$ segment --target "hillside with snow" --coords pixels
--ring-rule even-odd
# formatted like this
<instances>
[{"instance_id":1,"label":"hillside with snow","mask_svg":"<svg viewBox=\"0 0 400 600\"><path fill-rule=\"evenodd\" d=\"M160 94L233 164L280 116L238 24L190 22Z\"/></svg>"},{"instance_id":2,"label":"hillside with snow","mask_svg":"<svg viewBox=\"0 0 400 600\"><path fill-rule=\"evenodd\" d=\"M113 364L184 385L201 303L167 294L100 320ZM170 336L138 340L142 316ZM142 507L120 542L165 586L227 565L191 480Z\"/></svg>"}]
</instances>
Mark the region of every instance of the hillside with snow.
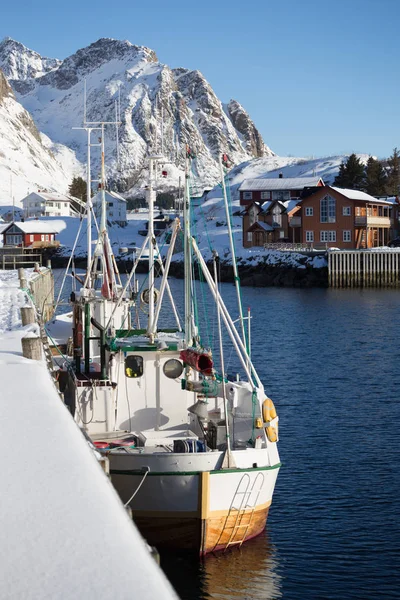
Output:
<instances>
[{"instance_id":1,"label":"hillside with snow","mask_svg":"<svg viewBox=\"0 0 400 600\"><path fill-rule=\"evenodd\" d=\"M66 192L74 173L79 173L83 170L71 150L63 146L61 147L39 133L29 113L18 103L12 90L2 72L0 70L0 137L1 141L0 152L0 205L12 205L12 194L19 205L19 200L35 188L44 188Z\"/></svg>"},{"instance_id":2,"label":"hillside with snow","mask_svg":"<svg viewBox=\"0 0 400 600\"><path fill-rule=\"evenodd\" d=\"M107 174L110 182L114 182L121 191L127 191L143 183L143 171L146 167L146 157L149 149L161 151L171 163L165 186L176 186L184 168L185 148L188 143L196 155L196 174L199 184L212 185L218 180L218 154L228 152L233 162L237 164L255 157L272 156L272 152L266 145L244 108L235 100L222 104L203 75L198 71L181 68L173 69L159 61L153 50L124 41L103 38L62 61L46 58L7 37L0 45L0 64L19 100L32 116L39 130L45 134L56 144L61 144L74 150L82 163L86 162L86 134L72 129L84 124L84 86L86 81L86 121L120 121L120 126L108 126L105 133ZM93 152L93 165L99 164L99 153ZM119 141L119 151L117 156L116 143L117 136Z\"/></svg>"}]
</instances>

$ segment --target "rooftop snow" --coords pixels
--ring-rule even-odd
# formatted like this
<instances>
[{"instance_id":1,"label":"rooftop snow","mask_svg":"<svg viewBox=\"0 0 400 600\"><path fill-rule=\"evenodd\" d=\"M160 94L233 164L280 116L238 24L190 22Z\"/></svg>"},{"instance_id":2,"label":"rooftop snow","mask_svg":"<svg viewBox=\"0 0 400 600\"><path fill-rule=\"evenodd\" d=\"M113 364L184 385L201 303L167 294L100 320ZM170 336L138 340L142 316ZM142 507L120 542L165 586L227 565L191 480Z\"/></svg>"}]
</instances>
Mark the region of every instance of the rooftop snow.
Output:
<instances>
[{"instance_id":1,"label":"rooftop snow","mask_svg":"<svg viewBox=\"0 0 400 600\"><path fill-rule=\"evenodd\" d=\"M239 188L240 191L250 191L269 190L273 191L278 190L301 190L305 187L313 187L319 185L317 184L323 180L319 177L314 177L310 178L304 177L298 177L294 178L271 178L247 179L243 181Z\"/></svg>"},{"instance_id":2,"label":"rooftop snow","mask_svg":"<svg viewBox=\"0 0 400 600\"><path fill-rule=\"evenodd\" d=\"M57 229L51 224L43 221L33 220L32 221L18 222L14 222L14 225L22 231L27 234L35 233L42 234L40 233L49 234L54 234L59 233L60 229L58 227ZM11 223L7 225L13 225Z\"/></svg>"},{"instance_id":3,"label":"rooftop snow","mask_svg":"<svg viewBox=\"0 0 400 600\"><path fill-rule=\"evenodd\" d=\"M332 186L331 190L332 189L346 197L353 200L361 200L371 202L375 202L373 203L380 202L390 204L392 204L392 202L384 200L380 200L364 192L357 190L348 189L335 187Z\"/></svg>"}]
</instances>

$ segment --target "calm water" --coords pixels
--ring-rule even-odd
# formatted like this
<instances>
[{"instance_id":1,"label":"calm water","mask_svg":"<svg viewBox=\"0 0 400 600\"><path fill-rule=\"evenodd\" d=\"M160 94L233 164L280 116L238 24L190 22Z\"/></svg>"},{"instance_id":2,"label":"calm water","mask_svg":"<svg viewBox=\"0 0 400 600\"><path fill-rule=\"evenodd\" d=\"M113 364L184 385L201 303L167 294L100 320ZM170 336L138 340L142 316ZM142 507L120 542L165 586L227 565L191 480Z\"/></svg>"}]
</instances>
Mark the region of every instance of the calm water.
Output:
<instances>
[{"instance_id":1,"label":"calm water","mask_svg":"<svg viewBox=\"0 0 400 600\"><path fill-rule=\"evenodd\" d=\"M350 599L400 598L400 485L399 452L400 409L399 340L400 294L395 291L258 289L243 288L244 306L251 306L253 316L252 335L253 358L267 392L274 400L280 419L280 452L283 465L279 475L266 533L237 550L208 558L203 562L175 556L162 556L162 565L182 600L213 599L224 600L233 599L266 600L274 598L297 599ZM227 304L233 306L235 295L233 286L225 284L223 290ZM208 336L215 335L212 310L205 308L208 313ZM183 282L175 281L172 286L180 290ZM235 360L231 358L231 368L235 370Z\"/></svg>"}]
</instances>

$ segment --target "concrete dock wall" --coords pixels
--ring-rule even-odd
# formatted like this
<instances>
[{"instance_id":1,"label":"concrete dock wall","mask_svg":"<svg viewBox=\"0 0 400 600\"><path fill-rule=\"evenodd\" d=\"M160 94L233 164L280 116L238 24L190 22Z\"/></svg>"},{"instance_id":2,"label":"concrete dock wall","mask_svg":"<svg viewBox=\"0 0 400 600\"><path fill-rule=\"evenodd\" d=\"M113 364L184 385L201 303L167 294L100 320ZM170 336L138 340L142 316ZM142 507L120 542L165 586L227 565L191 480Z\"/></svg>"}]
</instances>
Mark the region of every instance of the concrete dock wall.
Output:
<instances>
[{"instance_id":1,"label":"concrete dock wall","mask_svg":"<svg viewBox=\"0 0 400 600\"><path fill-rule=\"evenodd\" d=\"M54 278L52 269L43 267L36 270L31 276L28 283L36 307L40 312L44 320L47 321L51 319L54 309Z\"/></svg>"}]
</instances>

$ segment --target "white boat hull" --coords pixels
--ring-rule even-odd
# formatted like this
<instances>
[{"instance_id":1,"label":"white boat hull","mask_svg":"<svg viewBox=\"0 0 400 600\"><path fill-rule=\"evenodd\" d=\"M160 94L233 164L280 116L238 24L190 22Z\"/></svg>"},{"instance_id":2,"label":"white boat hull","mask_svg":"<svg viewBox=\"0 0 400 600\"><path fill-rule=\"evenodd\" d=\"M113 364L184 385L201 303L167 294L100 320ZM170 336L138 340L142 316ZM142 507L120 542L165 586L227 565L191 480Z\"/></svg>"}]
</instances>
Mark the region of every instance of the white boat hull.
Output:
<instances>
[{"instance_id":1,"label":"white boat hull","mask_svg":"<svg viewBox=\"0 0 400 600\"><path fill-rule=\"evenodd\" d=\"M245 541L260 534L264 530L280 465L261 465L267 455L264 450L233 451L235 462L248 462L248 467L227 469L220 469L224 453L218 452L193 454L141 455L127 454L109 455L112 481L123 502L127 503L137 489L137 494L129 503L135 523L148 542L160 548L170 548L194 551L202 555L219 550L223 550L233 545L240 545Z\"/></svg>"}]
</instances>

